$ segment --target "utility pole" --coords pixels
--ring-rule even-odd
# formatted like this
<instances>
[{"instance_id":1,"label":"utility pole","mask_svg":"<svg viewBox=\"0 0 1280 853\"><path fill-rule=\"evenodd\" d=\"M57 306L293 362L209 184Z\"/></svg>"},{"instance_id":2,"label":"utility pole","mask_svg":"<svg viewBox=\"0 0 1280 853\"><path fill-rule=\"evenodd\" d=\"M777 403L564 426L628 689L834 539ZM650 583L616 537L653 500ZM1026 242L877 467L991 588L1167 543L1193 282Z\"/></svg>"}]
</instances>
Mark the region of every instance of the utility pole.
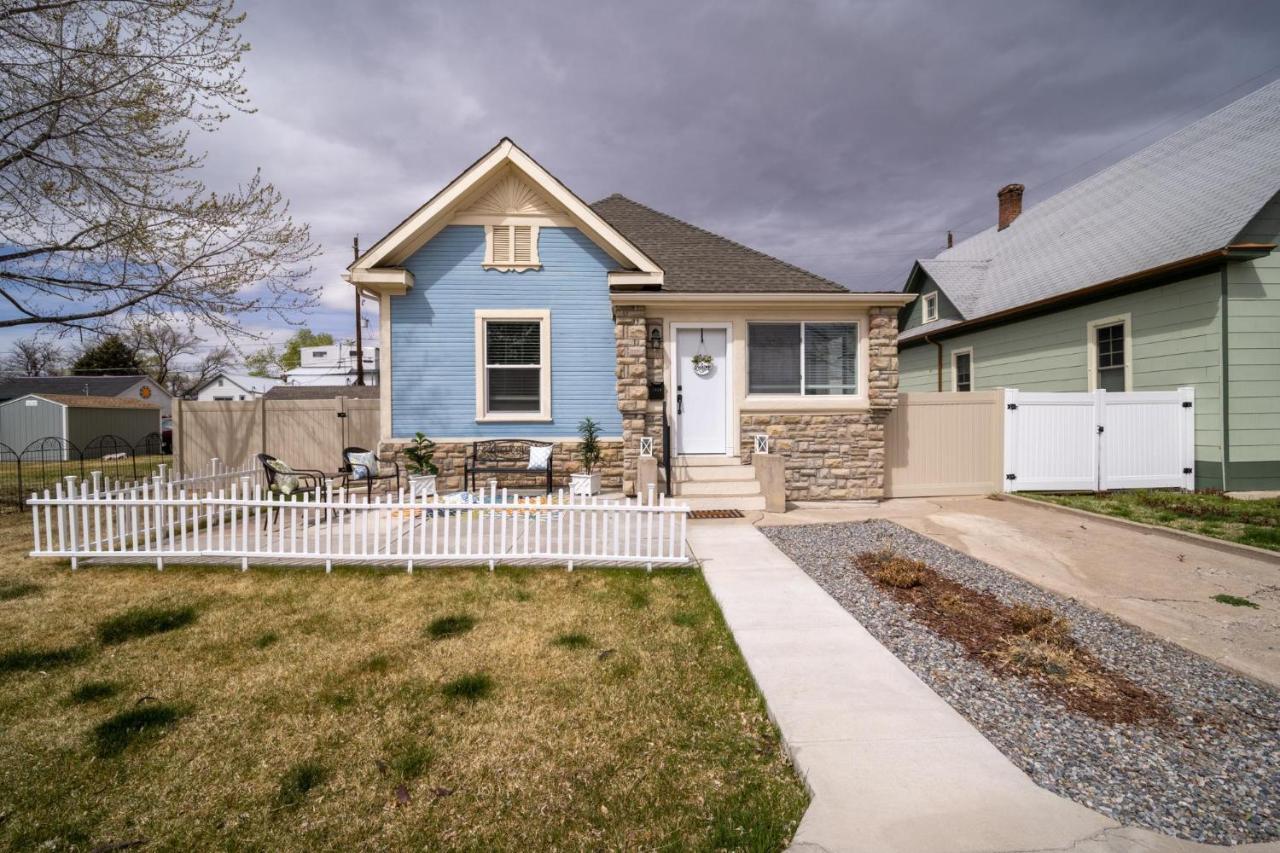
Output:
<instances>
[{"instance_id":1,"label":"utility pole","mask_svg":"<svg viewBox=\"0 0 1280 853\"><path fill-rule=\"evenodd\" d=\"M364 375L362 337L362 294L359 284L354 285L356 303L355 308L355 335L356 373L355 386L365 386ZM360 256L358 234L353 239L353 260L357 260Z\"/></svg>"}]
</instances>

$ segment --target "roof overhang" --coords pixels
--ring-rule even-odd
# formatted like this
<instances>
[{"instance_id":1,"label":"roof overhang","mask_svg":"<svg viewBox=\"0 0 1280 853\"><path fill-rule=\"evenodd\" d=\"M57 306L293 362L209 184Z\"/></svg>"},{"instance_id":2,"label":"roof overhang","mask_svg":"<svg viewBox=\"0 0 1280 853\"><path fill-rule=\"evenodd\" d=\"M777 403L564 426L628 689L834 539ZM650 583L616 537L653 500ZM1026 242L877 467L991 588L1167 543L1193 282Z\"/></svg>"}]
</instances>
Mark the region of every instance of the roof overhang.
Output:
<instances>
[{"instance_id":1,"label":"roof overhang","mask_svg":"<svg viewBox=\"0 0 1280 853\"><path fill-rule=\"evenodd\" d=\"M1226 263L1242 262L1268 256L1278 244L1254 243L1239 243L1151 268L1135 273L982 316L969 319L941 328L919 332L915 330L899 335L899 343L904 344L962 334L1026 314L1043 313L1066 303L1086 302L1098 296L1109 295L1113 292L1158 285L1170 277L1216 267Z\"/></svg>"},{"instance_id":2,"label":"roof overhang","mask_svg":"<svg viewBox=\"0 0 1280 853\"><path fill-rule=\"evenodd\" d=\"M611 256L627 274L643 274L660 285L663 271L657 264L601 217L586 203L508 138L504 139L363 254L349 266L344 278L354 285L376 293L402 294L413 285L413 275L399 265L442 229L499 175L509 169L513 170L564 211L568 221Z\"/></svg>"},{"instance_id":3,"label":"roof overhang","mask_svg":"<svg viewBox=\"0 0 1280 853\"><path fill-rule=\"evenodd\" d=\"M782 292L736 293L719 293L632 291L612 291L610 298L613 305L669 305L692 306L703 305L716 306L807 306L822 305L852 307L877 307L882 306L899 307L909 303L917 297L913 294L890 292L865 292L861 293L813 292L787 293Z\"/></svg>"}]
</instances>

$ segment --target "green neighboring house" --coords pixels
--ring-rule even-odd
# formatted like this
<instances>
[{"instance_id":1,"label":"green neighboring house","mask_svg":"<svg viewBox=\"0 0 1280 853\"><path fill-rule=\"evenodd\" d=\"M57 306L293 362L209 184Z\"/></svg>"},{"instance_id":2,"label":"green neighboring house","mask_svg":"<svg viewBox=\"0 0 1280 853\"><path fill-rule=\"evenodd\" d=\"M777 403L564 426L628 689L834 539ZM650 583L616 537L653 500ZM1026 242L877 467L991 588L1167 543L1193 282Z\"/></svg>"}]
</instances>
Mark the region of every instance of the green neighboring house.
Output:
<instances>
[{"instance_id":1,"label":"green neighboring house","mask_svg":"<svg viewBox=\"0 0 1280 853\"><path fill-rule=\"evenodd\" d=\"M997 225L913 266L904 289L920 296L900 314L900 388L904 391L964 391L1004 387L1035 391L1139 391L1195 387L1197 487L1235 490L1280 490L1280 252L1280 81L1276 81L1023 212L1021 184L1000 190Z\"/></svg>"}]
</instances>

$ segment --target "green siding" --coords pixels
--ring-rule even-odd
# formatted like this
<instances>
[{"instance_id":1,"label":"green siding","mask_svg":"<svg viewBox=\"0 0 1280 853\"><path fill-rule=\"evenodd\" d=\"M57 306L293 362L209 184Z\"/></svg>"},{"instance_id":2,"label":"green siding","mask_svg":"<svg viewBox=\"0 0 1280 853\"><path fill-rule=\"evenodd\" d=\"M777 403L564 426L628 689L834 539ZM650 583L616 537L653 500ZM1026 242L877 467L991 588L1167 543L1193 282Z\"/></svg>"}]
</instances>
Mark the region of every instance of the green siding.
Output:
<instances>
[{"instance_id":1,"label":"green siding","mask_svg":"<svg viewBox=\"0 0 1280 853\"><path fill-rule=\"evenodd\" d=\"M972 347L975 390L1003 387L1032 391L1083 391L1088 389L1087 329L1089 321L1122 314L1131 315L1133 390L1160 390L1192 385L1196 391L1197 486L1220 486L1221 458L1220 351L1221 331L1219 323L1221 280L1217 272L943 340L943 389L951 390L951 352ZM936 390L936 352L932 344L919 343L904 349L900 355L901 387L905 390Z\"/></svg>"},{"instance_id":2,"label":"green siding","mask_svg":"<svg viewBox=\"0 0 1280 853\"><path fill-rule=\"evenodd\" d=\"M1229 435L1228 487L1233 490L1280 489L1280 255L1274 253L1260 259L1227 267L1227 312ZM1237 242L1280 243L1280 199L1279 195L1269 203L1240 235Z\"/></svg>"},{"instance_id":3,"label":"green siding","mask_svg":"<svg viewBox=\"0 0 1280 853\"><path fill-rule=\"evenodd\" d=\"M938 319L962 319L960 313L951 302L945 293L939 289L932 279L924 276L918 291L918 298L904 308L904 314L899 319L901 329L905 331L922 325L923 297L927 293L938 293Z\"/></svg>"}]
</instances>

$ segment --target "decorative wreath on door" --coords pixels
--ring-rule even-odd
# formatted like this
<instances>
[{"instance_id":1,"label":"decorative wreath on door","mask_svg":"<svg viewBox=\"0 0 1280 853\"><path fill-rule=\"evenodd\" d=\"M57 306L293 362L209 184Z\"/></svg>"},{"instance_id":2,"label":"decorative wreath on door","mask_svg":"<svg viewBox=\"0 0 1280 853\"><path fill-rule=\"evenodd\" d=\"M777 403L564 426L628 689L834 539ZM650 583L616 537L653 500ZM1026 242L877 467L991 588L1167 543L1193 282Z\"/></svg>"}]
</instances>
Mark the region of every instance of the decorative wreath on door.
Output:
<instances>
[{"instance_id":1,"label":"decorative wreath on door","mask_svg":"<svg viewBox=\"0 0 1280 853\"><path fill-rule=\"evenodd\" d=\"M714 364L714 359L709 353L705 352L705 339L703 330L699 330L700 337L700 341L697 353L691 359L695 375L702 376L708 375L711 371Z\"/></svg>"}]
</instances>

